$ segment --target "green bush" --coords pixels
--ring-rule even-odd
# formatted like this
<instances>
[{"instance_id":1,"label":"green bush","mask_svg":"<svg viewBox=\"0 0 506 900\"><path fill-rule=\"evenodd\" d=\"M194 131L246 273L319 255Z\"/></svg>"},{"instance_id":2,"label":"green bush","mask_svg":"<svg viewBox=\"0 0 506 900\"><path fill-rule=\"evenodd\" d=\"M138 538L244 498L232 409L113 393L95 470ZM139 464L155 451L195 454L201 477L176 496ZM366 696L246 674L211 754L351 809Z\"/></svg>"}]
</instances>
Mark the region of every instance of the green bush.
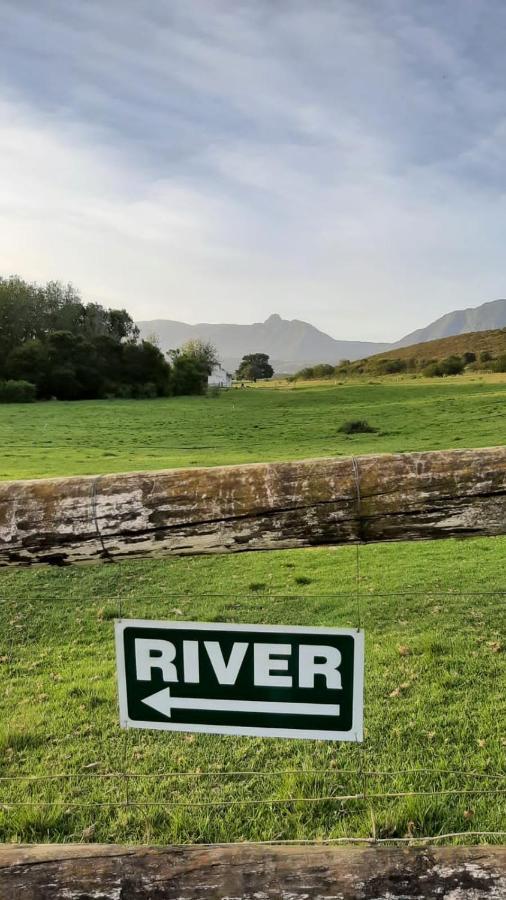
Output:
<instances>
[{"instance_id":1,"label":"green bush","mask_svg":"<svg viewBox=\"0 0 506 900\"><path fill-rule=\"evenodd\" d=\"M426 377L439 377L443 374L441 370L440 365L436 362L430 362L422 368L422 375Z\"/></svg>"},{"instance_id":2,"label":"green bush","mask_svg":"<svg viewBox=\"0 0 506 900\"><path fill-rule=\"evenodd\" d=\"M492 364L492 370L499 373L506 372L506 354L503 354L497 358Z\"/></svg>"},{"instance_id":3,"label":"green bush","mask_svg":"<svg viewBox=\"0 0 506 900\"><path fill-rule=\"evenodd\" d=\"M399 358L391 359L393 358L384 358L376 361L374 367L374 373L381 375L396 374L406 372L407 370L407 361Z\"/></svg>"},{"instance_id":4,"label":"green bush","mask_svg":"<svg viewBox=\"0 0 506 900\"><path fill-rule=\"evenodd\" d=\"M442 375L454 375L461 374L464 369L464 362L462 358L456 355L452 355L442 360L439 364Z\"/></svg>"},{"instance_id":5,"label":"green bush","mask_svg":"<svg viewBox=\"0 0 506 900\"><path fill-rule=\"evenodd\" d=\"M341 433L347 434L370 433L375 433L378 429L372 426L365 420L350 420L343 423L338 430Z\"/></svg>"},{"instance_id":6,"label":"green bush","mask_svg":"<svg viewBox=\"0 0 506 900\"><path fill-rule=\"evenodd\" d=\"M36 388L33 383L23 380L9 380L0 382L0 403L29 403L34 401L36 397Z\"/></svg>"},{"instance_id":7,"label":"green bush","mask_svg":"<svg viewBox=\"0 0 506 900\"><path fill-rule=\"evenodd\" d=\"M335 366L328 364L320 364L313 366L313 378L324 378L333 377L335 373Z\"/></svg>"},{"instance_id":8,"label":"green bush","mask_svg":"<svg viewBox=\"0 0 506 900\"><path fill-rule=\"evenodd\" d=\"M464 369L464 362L462 358L456 355L452 355L438 362L434 360L423 367L422 374L427 377L440 377L450 375L457 375L462 373Z\"/></svg>"},{"instance_id":9,"label":"green bush","mask_svg":"<svg viewBox=\"0 0 506 900\"><path fill-rule=\"evenodd\" d=\"M147 382L137 386L134 397L137 399L153 399L158 396L157 387L153 382Z\"/></svg>"},{"instance_id":10,"label":"green bush","mask_svg":"<svg viewBox=\"0 0 506 900\"><path fill-rule=\"evenodd\" d=\"M322 363L306 367L298 371L292 376L288 380L294 381L299 380L309 380L329 378L335 376L337 368L330 364Z\"/></svg>"}]
</instances>

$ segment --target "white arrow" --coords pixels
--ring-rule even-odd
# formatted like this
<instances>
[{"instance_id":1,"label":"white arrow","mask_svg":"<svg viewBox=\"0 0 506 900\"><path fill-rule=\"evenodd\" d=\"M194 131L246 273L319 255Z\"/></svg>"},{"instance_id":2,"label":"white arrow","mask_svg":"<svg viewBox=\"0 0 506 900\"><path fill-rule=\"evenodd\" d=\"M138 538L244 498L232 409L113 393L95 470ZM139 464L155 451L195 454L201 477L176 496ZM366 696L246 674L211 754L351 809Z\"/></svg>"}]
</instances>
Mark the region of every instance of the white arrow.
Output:
<instances>
[{"instance_id":1,"label":"white arrow","mask_svg":"<svg viewBox=\"0 0 506 900\"><path fill-rule=\"evenodd\" d=\"M330 716L339 716L341 707L337 704L323 704L296 702L248 701L176 697L171 694L171 690L168 686L150 697L144 698L142 702L169 718L173 708L236 712L292 714L297 715Z\"/></svg>"}]
</instances>

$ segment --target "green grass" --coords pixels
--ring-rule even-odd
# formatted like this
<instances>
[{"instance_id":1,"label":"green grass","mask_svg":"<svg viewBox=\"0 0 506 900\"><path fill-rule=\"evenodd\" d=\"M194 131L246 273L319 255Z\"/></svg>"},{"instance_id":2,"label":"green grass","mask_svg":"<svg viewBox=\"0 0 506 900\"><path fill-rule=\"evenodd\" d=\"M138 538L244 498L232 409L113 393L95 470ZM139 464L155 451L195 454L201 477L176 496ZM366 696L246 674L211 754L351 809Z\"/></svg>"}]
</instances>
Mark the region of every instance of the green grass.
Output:
<instances>
[{"instance_id":1,"label":"green grass","mask_svg":"<svg viewBox=\"0 0 506 900\"><path fill-rule=\"evenodd\" d=\"M413 381L304 386L233 390L216 397L173 398L148 401L103 401L0 406L0 433L2 437L0 479L28 478L75 474L86 474L199 465L212 465L338 455L492 445L506 442L504 408L506 401L506 379L473 381L448 378L436 383ZM345 435L338 430L349 419L365 419L379 431L375 434Z\"/></svg>"},{"instance_id":2,"label":"green grass","mask_svg":"<svg viewBox=\"0 0 506 900\"><path fill-rule=\"evenodd\" d=\"M355 592L355 548L323 549L221 557L137 562L57 570L11 571L2 573L1 668L5 673L0 691L0 774L20 776L73 773L74 778L36 782L0 781L0 839L26 841L79 841L91 826L94 840L156 842L298 839L355 836L399 837L503 829L506 813L505 794L478 793L506 788L505 755L505 597L489 592L503 589L502 572L506 541L499 539L360 547L360 613ZM119 731L114 670L113 619L117 616L308 625L355 626L359 616L366 635L365 745ZM392 773L366 776L371 799L340 800L331 798L363 792L363 771ZM374 797L413 790L429 792L423 797ZM125 770L135 776L127 782L121 777L96 778ZM479 777L464 773L501 773L502 779ZM437 794L459 788L470 793Z\"/></svg>"},{"instance_id":3,"label":"green grass","mask_svg":"<svg viewBox=\"0 0 506 900\"><path fill-rule=\"evenodd\" d=\"M368 546L359 548L360 579L357 599L356 548L350 547L122 563L62 569L4 570L0 573L0 807L0 840L178 842L369 837L386 838L505 830L506 750L504 538ZM3 478L220 462L505 443L501 411L506 383L459 383L449 379L435 386L409 383L231 392L221 398L0 408L0 420L8 455L2 461ZM361 745L119 730L116 698L113 621L116 616L326 626L363 626L366 634L365 744ZM340 423L351 418L365 418L381 432L348 437L337 434Z\"/></svg>"}]
</instances>

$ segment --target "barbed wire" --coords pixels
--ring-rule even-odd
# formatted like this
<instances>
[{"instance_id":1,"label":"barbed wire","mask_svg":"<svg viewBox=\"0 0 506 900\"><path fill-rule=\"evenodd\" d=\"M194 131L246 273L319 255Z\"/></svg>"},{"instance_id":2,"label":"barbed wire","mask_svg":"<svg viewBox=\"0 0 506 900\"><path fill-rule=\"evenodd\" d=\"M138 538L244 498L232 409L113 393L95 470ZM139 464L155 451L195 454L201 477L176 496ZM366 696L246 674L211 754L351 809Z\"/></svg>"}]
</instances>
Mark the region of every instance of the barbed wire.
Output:
<instances>
[{"instance_id":1,"label":"barbed wire","mask_svg":"<svg viewBox=\"0 0 506 900\"><path fill-rule=\"evenodd\" d=\"M336 802L364 801L368 802L379 799L396 799L410 797L434 797L463 795L467 796L498 795L506 795L506 789L446 789L440 790L385 792L359 792L352 794L313 796L295 796L283 798L239 799L222 798L217 800L183 801L169 799L141 801L143 800L123 800L77 801L67 798L43 801L35 800L0 800L0 807L5 809L23 807L50 808L56 806L64 806L68 808L114 808L123 809L128 807L157 808L171 806L177 809L210 808L220 807L273 805L311 803L309 804Z\"/></svg>"},{"instance_id":2,"label":"barbed wire","mask_svg":"<svg viewBox=\"0 0 506 900\"><path fill-rule=\"evenodd\" d=\"M299 592L283 594L269 590L260 590L231 593L215 592L199 593L198 600L215 599L230 599L251 601L252 597L257 596L281 601L299 599L332 599L349 596L355 596L356 586L344 591L322 592L308 591L303 594ZM126 593L118 594L102 594L87 598L74 594L69 590L62 594L50 593L37 594L31 592L25 596L16 589L16 596L0 596L0 602L12 602L32 600L49 602L53 600L80 600L91 604L104 601L117 602L121 599L126 600L153 600L160 601L160 594L143 592L141 598ZM376 596L381 597L404 596L450 597L501 596L506 595L506 588L498 588L492 591L468 590L450 590L444 591L427 589L376 591L367 588L367 597ZM181 592L168 591L166 595L168 599L189 599L196 600L193 591ZM355 554L357 545L349 545ZM353 578L356 579L355 572L356 562L354 562Z\"/></svg>"},{"instance_id":3,"label":"barbed wire","mask_svg":"<svg viewBox=\"0 0 506 900\"><path fill-rule=\"evenodd\" d=\"M113 810L165 810L172 813L182 810L203 809L280 807L293 805L344 804L364 804L363 809L371 811L372 837L347 836L317 840L299 840L241 841L208 846L235 846L239 843L292 845L355 844L410 844L473 839L495 840L506 837L506 831L481 830L448 832L429 836L377 837L374 815L374 803L414 798L504 797L506 772L432 768L428 767L383 770L366 767L365 745L359 747L360 768L331 768L259 770L247 769L168 772L133 772L128 770L130 745L126 731L120 772L73 772L0 775L0 784L26 796L0 799L0 811L6 814L21 808L52 809L71 811L102 809ZM300 782L310 778L338 778L345 782L356 778L359 791L339 794L323 793L318 796L303 796L239 798L222 795L189 800L179 799L177 781L196 779L205 782L201 791L210 790L210 782L231 780L227 787L233 790L233 779L267 780L291 775ZM363 590L360 563L360 545L355 544L355 589L340 592L276 594L266 591L198 594L197 603L214 598L252 603L267 599L272 603L292 602L303 595L306 600L338 600L348 598L354 603L359 630L361 626L361 599L416 597L458 599L477 597L502 600L500 608L504 609L505 588L489 591L447 591L417 590L385 591ZM129 603L160 602L160 593L142 594L141 599L122 593L97 596L88 599L70 593L32 594L0 597L4 610L12 603L28 606L32 603L69 600L94 607L110 603L118 607L120 619ZM374 790L373 780L401 778L419 779L425 776L441 787L399 790ZM70 795L38 800L33 798L37 784L57 785L65 781L70 787L60 789ZM107 798L107 789L96 801L88 796L98 784L116 784L120 779L124 785L121 797ZM143 780L149 786L155 781L167 783L167 798L142 800ZM183 599L197 599L188 592L170 592L164 603L166 607ZM15 672L13 643L14 637L11 629L8 667L12 676ZM443 779L460 778L460 785L453 788L445 785ZM22 624L16 634L17 650L22 644ZM499 608L499 603L488 604L486 609ZM213 793L218 793L222 785L213 785ZM471 786L461 786L467 780L471 780ZM323 790L333 787L325 783Z\"/></svg>"},{"instance_id":4,"label":"barbed wire","mask_svg":"<svg viewBox=\"0 0 506 900\"><path fill-rule=\"evenodd\" d=\"M35 775L27 775L21 774L0 776L0 782L25 780L40 781L78 778L91 779L102 779L125 778L134 779L157 778L181 778L246 777L273 778L286 775L306 776L310 777L319 776L351 776L358 777L364 774L364 770L358 769L346 769L303 769L259 770L217 770L199 771L134 773L123 771L105 773L89 772L78 772ZM506 779L506 773L498 772L491 773L459 770L424 769L374 770L366 770L365 774L369 777L397 777L403 775L436 775L442 777L453 777L476 778L495 780Z\"/></svg>"}]
</instances>

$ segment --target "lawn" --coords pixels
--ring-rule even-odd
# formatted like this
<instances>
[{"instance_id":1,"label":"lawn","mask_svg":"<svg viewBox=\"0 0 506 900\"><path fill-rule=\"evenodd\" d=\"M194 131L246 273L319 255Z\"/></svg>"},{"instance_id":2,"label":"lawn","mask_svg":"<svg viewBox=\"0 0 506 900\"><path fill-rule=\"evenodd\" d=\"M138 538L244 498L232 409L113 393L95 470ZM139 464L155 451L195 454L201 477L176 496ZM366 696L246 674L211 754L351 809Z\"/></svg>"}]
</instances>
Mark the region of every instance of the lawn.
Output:
<instances>
[{"instance_id":1,"label":"lawn","mask_svg":"<svg viewBox=\"0 0 506 900\"><path fill-rule=\"evenodd\" d=\"M412 838L458 832L461 841L504 840L506 814L505 587L504 576L505 538L359 547L349 547L136 562L62 569L2 570L0 580L0 840L179 842L361 837ZM231 392L218 398L0 408L0 418L8 455L2 461L3 478L179 465L505 443L502 413L506 383L448 380L433 385L420 382ZM364 627L366 636L365 742L359 745L119 730L116 699L113 621L116 616L191 620ZM381 432L345 438L337 430L343 419L366 418Z\"/></svg>"},{"instance_id":2,"label":"lawn","mask_svg":"<svg viewBox=\"0 0 506 900\"><path fill-rule=\"evenodd\" d=\"M451 378L433 381L413 380L307 386L234 389L212 397L173 398L148 401L101 401L74 403L47 402L30 406L0 405L0 432L2 439L0 478L7 479L204 465L215 465L336 455L495 445L506 442L506 377L486 380ZM339 433L340 425L348 419L367 419L378 433L349 436Z\"/></svg>"}]
</instances>

